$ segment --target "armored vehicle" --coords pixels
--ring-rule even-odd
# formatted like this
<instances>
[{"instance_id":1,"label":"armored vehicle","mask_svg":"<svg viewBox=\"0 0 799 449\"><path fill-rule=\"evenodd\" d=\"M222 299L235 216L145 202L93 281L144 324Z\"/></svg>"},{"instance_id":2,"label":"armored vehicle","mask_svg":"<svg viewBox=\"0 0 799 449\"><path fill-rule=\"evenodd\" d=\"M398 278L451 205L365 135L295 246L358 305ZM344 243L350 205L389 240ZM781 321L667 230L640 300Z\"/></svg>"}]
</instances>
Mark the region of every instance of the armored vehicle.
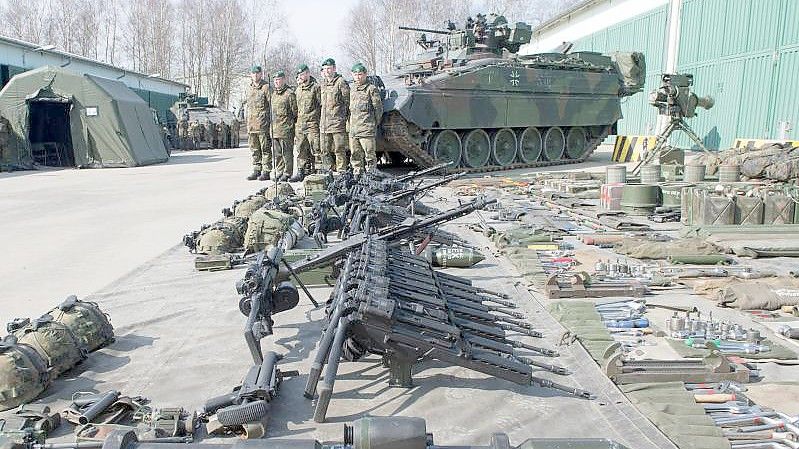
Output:
<instances>
[{"instance_id":1,"label":"armored vehicle","mask_svg":"<svg viewBox=\"0 0 799 449\"><path fill-rule=\"evenodd\" d=\"M591 52L566 53L571 45L563 45L562 52L527 55L518 54L520 46L531 41L532 28L524 23L509 24L505 17L491 14L468 20L462 29L449 22L448 31L401 27L423 33L416 42L425 50L414 59L402 62L393 73L374 80L383 91L385 114L381 125L380 150L387 152L392 160L409 158L419 167L429 167L441 162L452 162L459 170L486 171L581 162L585 160L607 135L615 133L616 124L621 118L620 99L643 90L645 63L642 53L615 53L609 56ZM440 39L429 39L427 35L437 35Z\"/></svg>"}]
</instances>

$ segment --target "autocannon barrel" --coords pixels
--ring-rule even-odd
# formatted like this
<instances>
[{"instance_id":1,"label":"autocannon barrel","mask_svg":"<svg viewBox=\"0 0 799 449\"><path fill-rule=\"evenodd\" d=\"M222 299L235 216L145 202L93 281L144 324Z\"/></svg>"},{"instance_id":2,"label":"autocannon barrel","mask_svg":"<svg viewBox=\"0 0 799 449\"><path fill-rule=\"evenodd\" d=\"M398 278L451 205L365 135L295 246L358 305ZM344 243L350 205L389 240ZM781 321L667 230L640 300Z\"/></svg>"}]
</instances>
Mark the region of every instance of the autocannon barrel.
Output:
<instances>
[{"instance_id":1,"label":"autocannon barrel","mask_svg":"<svg viewBox=\"0 0 799 449\"><path fill-rule=\"evenodd\" d=\"M435 34L450 34L450 32L445 30L440 30L420 28L415 27L399 26L400 31L401 30L412 31Z\"/></svg>"}]
</instances>

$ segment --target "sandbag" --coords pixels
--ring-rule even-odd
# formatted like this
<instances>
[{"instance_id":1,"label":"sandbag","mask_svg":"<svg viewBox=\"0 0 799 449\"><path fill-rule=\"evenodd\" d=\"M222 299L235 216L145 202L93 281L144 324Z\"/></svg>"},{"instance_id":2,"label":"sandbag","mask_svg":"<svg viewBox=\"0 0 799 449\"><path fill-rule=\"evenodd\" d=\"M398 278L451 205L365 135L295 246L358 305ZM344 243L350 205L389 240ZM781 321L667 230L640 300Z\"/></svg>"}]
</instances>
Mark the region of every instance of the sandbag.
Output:
<instances>
[{"instance_id":1,"label":"sandbag","mask_svg":"<svg viewBox=\"0 0 799 449\"><path fill-rule=\"evenodd\" d=\"M46 362L35 349L25 343L19 343L15 336L8 336L0 342L0 411L8 410L29 402L36 398L51 383Z\"/></svg>"},{"instance_id":2,"label":"sandbag","mask_svg":"<svg viewBox=\"0 0 799 449\"><path fill-rule=\"evenodd\" d=\"M295 191L288 182L280 182L276 184L267 188L264 192L264 196L268 202L276 198L283 198L293 196L295 195Z\"/></svg>"},{"instance_id":3,"label":"sandbag","mask_svg":"<svg viewBox=\"0 0 799 449\"><path fill-rule=\"evenodd\" d=\"M55 321L63 324L71 330L89 352L96 350L108 344L114 340L114 333L108 315L103 312L96 303L78 300L75 295L71 295L63 302L49 313Z\"/></svg>"},{"instance_id":4,"label":"sandbag","mask_svg":"<svg viewBox=\"0 0 799 449\"><path fill-rule=\"evenodd\" d=\"M9 329L19 342L31 346L46 362L51 376L55 377L73 367L85 359L88 352L85 346L67 326L54 320L51 315L47 314L32 322L28 320L16 320L9 325Z\"/></svg>"}]
</instances>

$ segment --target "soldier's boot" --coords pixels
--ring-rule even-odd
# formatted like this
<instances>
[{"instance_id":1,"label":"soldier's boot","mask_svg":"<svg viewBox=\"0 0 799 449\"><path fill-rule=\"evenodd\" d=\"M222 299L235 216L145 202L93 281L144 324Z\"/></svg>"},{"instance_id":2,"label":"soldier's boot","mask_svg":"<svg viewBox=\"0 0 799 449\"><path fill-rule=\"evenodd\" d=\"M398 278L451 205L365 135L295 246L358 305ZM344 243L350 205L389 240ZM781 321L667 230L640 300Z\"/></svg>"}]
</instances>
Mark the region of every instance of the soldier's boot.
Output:
<instances>
[{"instance_id":1,"label":"soldier's boot","mask_svg":"<svg viewBox=\"0 0 799 449\"><path fill-rule=\"evenodd\" d=\"M269 171L263 171L257 179L261 181L266 181L270 179L270 175Z\"/></svg>"},{"instance_id":2,"label":"soldier's boot","mask_svg":"<svg viewBox=\"0 0 799 449\"><path fill-rule=\"evenodd\" d=\"M298 182L303 181L306 175L305 172L305 168L301 167L297 170L297 174L289 178L289 182Z\"/></svg>"},{"instance_id":3,"label":"soldier's boot","mask_svg":"<svg viewBox=\"0 0 799 449\"><path fill-rule=\"evenodd\" d=\"M245 179L250 180L254 180L259 179L260 171L261 170L254 170L253 173L246 177L248 178Z\"/></svg>"}]
</instances>

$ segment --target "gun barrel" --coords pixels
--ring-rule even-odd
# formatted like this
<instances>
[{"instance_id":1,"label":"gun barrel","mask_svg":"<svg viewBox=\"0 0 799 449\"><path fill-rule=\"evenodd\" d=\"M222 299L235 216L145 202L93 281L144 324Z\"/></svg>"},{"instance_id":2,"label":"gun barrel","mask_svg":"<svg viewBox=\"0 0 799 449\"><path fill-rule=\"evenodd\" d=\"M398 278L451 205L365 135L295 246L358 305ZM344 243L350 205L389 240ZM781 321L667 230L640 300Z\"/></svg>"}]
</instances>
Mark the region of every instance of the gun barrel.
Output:
<instances>
[{"instance_id":1,"label":"gun barrel","mask_svg":"<svg viewBox=\"0 0 799 449\"><path fill-rule=\"evenodd\" d=\"M431 173L448 168L454 162L446 162L424 169L416 171L413 171L404 175L396 177L393 181L400 182L404 182Z\"/></svg>"},{"instance_id":2,"label":"gun barrel","mask_svg":"<svg viewBox=\"0 0 799 449\"><path fill-rule=\"evenodd\" d=\"M81 425L85 425L89 423L111 405L116 402L120 395L120 392L115 390L111 390L106 393L96 402L90 406L79 416L78 420Z\"/></svg>"},{"instance_id":3,"label":"gun barrel","mask_svg":"<svg viewBox=\"0 0 799 449\"><path fill-rule=\"evenodd\" d=\"M445 30L440 30L420 28L415 27L399 26L400 31L401 30L412 31L435 34L450 34L450 32Z\"/></svg>"}]
</instances>

